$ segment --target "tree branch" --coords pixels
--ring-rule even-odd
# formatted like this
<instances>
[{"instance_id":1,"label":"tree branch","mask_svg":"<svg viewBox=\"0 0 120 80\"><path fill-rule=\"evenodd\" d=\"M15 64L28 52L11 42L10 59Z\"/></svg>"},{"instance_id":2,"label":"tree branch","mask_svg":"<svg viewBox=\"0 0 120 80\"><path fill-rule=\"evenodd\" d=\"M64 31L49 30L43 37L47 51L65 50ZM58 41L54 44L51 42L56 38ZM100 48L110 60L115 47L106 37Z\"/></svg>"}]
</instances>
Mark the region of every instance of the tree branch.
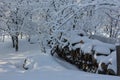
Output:
<instances>
[{"instance_id":1,"label":"tree branch","mask_svg":"<svg viewBox=\"0 0 120 80\"><path fill-rule=\"evenodd\" d=\"M0 28L0 30L7 31L6 29Z\"/></svg>"},{"instance_id":2,"label":"tree branch","mask_svg":"<svg viewBox=\"0 0 120 80\"><path fill-rule=\"evenodd\" d=\"M106 15L112 19L119 21L120 21L120 19L118 19L114 17L113 17L109 14L105 12ZM119 14L119 16L120 16L120 15Z\"/></svg>"}]
</instances>

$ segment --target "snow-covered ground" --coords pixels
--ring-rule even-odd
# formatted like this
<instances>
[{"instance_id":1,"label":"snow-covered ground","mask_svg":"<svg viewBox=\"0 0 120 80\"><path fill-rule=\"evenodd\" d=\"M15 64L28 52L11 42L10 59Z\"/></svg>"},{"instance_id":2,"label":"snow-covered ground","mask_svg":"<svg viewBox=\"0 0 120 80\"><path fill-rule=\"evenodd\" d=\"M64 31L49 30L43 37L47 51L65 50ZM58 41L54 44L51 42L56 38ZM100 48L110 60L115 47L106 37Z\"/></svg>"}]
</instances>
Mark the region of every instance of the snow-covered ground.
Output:
<instances>
[{"instance_id":1,"label":"snow-covered ground","mask_svg":"<svg viewBox=\"0 0 120 80\"><path fill-rule=\"evenodd\" d=\"M8 38L8 40L3 43L4 42L0 42L0 80L89 80L87 79L92 80L120 80L120 77L114 76L102 75L89 73L78 70L76 67L55 57L53 57L49 54L49 50L48 49L47 53L42 53L40 50L39 44L30 44L24 39L25 40L20 40L20 48L18 52L14 52L16 51L11 47L12 45L10 40ZM28 70L24 70L23 68L24 60L27 59L27 62L26 67L28 67Z\"/></svg>"}]
</instances>

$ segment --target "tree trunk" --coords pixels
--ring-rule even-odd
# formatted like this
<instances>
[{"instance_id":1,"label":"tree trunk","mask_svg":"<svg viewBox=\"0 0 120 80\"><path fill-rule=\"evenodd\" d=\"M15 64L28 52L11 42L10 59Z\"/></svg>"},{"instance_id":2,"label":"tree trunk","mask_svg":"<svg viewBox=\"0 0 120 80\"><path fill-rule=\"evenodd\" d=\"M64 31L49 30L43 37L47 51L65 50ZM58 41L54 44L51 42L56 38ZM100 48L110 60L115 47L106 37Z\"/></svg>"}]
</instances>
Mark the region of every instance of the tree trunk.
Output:
<instances>
[{"instance_id":1,"label":"tree trunk","mask_svg":"<svg viewBox=\"0 0 120 80\"><path fill-rule=\"evenodd\" d=\"M23 35L22 31L21 34L21 40L23 36Z\"/></svg>"},{"instance_id":2,"label":"tree trunk","mask_svg":"<svg viewBox=\"0 0 120 80\"><path fill-rule=\"evenodd\" d=\"M5 39L5 35L1 36L4 38L2 40L4 43Z\"/></svg>"},{"instance_id":3,"label":"tree trunk","mask_svg":"<svg viewBox=\"0 0 120 80\"><path fill-rule=\"evenodd\" d=\"M31 40L31 36L29 34L28 36L28 42L32 41Z\"/></svg>"},{"instance_id":4,"label":"tree trunk","mask_svg":"<svg viewBox=\"0 0 120 80\"><path fill-rule=\"evenodd\" d=\"M30 38L28 38L28 42L30 42Z\"/></svg>"},{"instance_id":5,"label":"tree trunk","mask_svg":"<svg viewBox=\"0 0 120 80\"><path fill-rule=\"evenodd\" d=\"M18 51L18 36L16 36L16 39L15 50Z\"/></svg>"},{"instance_id":6,"label":"tree trunk","mask_svg":"<svg viewBox=\"0 0 120 80\"><path fill-rule=\"evenodd\" d=\"M18 51L18 47L19 49L18 44L18 36L12 36L12 40L13 48L15 48L16 51Z\"/></svg>"},{"instance_id":7,"label":"tree trunk","mask_svg":"<svg viewBox=\"0 0 120 80\"><path fill-rule=\"evenodd\" d=\"M117 51L116 49L117 53L116 55L117 57L117 75L120 76L120 45L116 46Z\"/></svg>"},{"instance_id":8,"label":"tree trunk","mask_svg":"<svg viewBox=\"0 0 120 80\"><path fill-rule=\"evenodd\" d=\"M13 48L15 48L15 41L14 36L12 36L12 40Z\"/></svg>"}]
</instances>

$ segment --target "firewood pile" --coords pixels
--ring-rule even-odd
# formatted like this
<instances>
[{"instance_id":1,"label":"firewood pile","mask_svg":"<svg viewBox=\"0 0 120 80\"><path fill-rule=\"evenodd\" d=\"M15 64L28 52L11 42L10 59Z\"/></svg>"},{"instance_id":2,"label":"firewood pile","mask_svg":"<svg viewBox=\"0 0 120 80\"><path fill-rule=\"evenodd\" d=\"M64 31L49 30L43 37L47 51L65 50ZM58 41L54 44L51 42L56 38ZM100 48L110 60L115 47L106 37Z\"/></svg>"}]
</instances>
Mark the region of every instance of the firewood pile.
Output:
<instances>
[{"instance_id":1,"label":"firewood pile","mask_svg":"<svg viewBox=\"0 0 120 80\"><path fill-rule=\"evenodd\" d=\"M97 54L95 50L94 51L94 46L92 46L91 45L90 50L89 52L84 52L86 51L82 50L82 47L80 47L72 48L71 50L70 45L73 47L77 46L75 45L79 45L81 46L85 44L86 43L82 40L78 41L80 42L72 43L70 43L64 46L65 47L58 45L60 44L55 45L51 50L51 55L53 56L55 54L64 60L74 65L79 68L79 69L84 71L87 72L102 74L115 75L116 75L115 71L112 69L108 68L109 65L112 65L112 63L108 61L108 63L100 62L95 58L95 53L96 54ZM110 56L108 55L102 55L104 56ZM97 56L102 56L100 55L96 55ZM90 46L86 47L87 48L89 48L89 47Z\"/></svg>"},{"instance_id":2,"label":"firewood pile","mask_svg":"<svg viewBox=\"0 0 120 80\"><path fill-rule=\"evenodd\" d=\"M87 72L91 72L95 73L97 71L98 65L97 60L93 57L94 56L88 53L84 54L81 50L80 52L80 48L78 48L75 50L69 50L69 48L67 46L63 48L61 48L57 45L58 46L54 47L55 48L51 50L51 55L54 55L55 53L61 58L65 60L70 63L75 65L80 69Z\"/></svg>"}]
</instances>

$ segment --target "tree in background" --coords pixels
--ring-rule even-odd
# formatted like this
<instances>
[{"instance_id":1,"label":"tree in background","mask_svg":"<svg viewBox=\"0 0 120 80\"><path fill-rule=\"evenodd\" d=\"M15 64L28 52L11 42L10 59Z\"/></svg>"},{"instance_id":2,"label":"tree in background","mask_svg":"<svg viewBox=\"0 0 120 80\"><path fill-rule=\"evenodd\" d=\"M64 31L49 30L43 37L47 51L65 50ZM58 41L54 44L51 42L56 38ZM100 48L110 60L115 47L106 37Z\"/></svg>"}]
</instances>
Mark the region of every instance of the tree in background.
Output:
<instances>
[{"instance_id":1,"label":"tree in background","mask_svg":"<svg viewBox=\"0 0 120 80\"><path fill-rule=\"evenodd\" d=\"M10 35L12 39L13 45L16 49L17 52L18 48L18 36L22 33L24 33L30 36L34 34L39 36L39 41L42 49L43 46L45 48L47 44L46 43L50 41L47 41L52 39L55 40L55 38L60 38L54 36L58 30L58 33L60 30L60 36L61 34L61 30L63 35L65 33L68 31L77 30L81 32L81 31L85 33L90 36L93 35L100 35L113 38L118 38L119 36L120 27L119 26L119 17L120 13L119 6L120 1L118 0L5 0L1 0L0 3L0 20L2 24L0 24L0 30L6 31Z\"/></svg>"},{"instance_id":2,"label":"tree in background","mask_svg":"<svg viewBox=\"0 0 120 80\"><path fill-rule=\"evenodd\" d=\"M2 6L1 7L3 14L1 14L1 18L0 18L4 24L4 26L2 23L0 29L5 31L10 35L12 40L13 48L15 48L16 51L18 51L19 39L18 37L19 35L22 31L21 31L23 27L24 21L28 14L28 12L26 11L28 11L25 6L28 6L27 3L24 3L23 0L20 0L16 1L16 0L13 2L10 0L11 1L6 0L5 1L1 1Z\"/></svg>"}]
</instances>

